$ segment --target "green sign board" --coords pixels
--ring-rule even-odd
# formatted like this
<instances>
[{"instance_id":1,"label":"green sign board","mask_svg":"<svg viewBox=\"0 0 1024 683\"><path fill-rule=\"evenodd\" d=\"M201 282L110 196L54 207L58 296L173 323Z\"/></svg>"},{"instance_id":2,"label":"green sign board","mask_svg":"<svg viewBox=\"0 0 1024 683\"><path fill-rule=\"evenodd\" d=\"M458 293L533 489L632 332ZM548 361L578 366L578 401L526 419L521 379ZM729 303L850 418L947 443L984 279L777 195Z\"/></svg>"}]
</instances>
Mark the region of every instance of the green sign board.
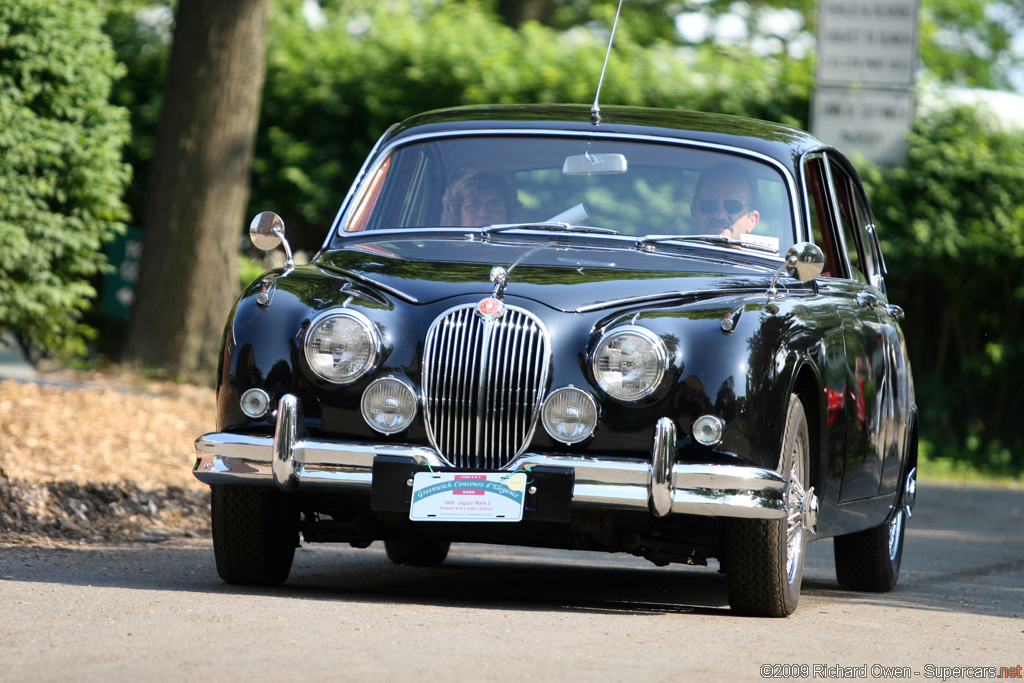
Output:
<instances>
[{"instance_id":1,"label":"green sign board","mask_svg":"<svg viewBox=\"0 0 1024 683\"><path fill-rule=\"evenodd\" d=\"M102 309L104 313L117 317L127 318L130 314L135 298L135 289L139 277L143 247L142 240L143 229L131 226L122 234L109 243L105 251L109 262L115 269L105 275L102 288Z\"/></svg>"}]
</instances>

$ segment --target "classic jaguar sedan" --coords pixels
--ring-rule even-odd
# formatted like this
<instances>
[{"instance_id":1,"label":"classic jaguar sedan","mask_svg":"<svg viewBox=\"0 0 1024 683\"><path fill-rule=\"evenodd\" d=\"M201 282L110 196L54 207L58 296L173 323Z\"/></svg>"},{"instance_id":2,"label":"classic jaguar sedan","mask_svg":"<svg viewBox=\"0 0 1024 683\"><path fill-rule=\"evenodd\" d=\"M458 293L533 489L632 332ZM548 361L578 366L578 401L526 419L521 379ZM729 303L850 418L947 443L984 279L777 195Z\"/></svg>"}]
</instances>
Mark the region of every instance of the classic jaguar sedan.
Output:
<instances>
[{"instance_id":1,"label":"classic jaguar sedan","mask_svg":"<svg viewBox=\"0 0 1024 683\"><path fill-rule=\"evenodd\" d=\"M241 295L226 325L217 395L217 431L197 438L194 475L212 487L212 528L217 571L229 584L270 585L286 581L298 542L339 542L363 549L379 539L397 564L435 565L444 561L452 541L630 553L657 564L718 562L733 610L747 615L786 616L797 608L807 541L832 537L839 585L854 590L887 591L897 583L906 523L915 500L918 421L899 308L886 299L885 267L873 218L858 175L843 154L802 131L761 121L680 111L538 105L459 108L423 114L392 127L372 150L311 264L294 265L281 217L261 212L250 225L251 240L262 250L284 248L286 264L260 277Z\"/></svg>"}]
</instances>

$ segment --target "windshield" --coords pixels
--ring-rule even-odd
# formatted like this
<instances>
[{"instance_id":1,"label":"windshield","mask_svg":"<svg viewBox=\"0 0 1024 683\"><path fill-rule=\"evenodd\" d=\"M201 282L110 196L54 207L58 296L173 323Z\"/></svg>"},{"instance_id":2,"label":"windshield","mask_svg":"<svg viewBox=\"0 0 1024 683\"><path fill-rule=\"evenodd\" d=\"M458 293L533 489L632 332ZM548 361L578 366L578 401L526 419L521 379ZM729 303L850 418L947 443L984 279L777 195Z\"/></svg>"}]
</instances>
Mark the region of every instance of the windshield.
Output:
<instances>
[{"instance_id":1,"label":"windshield","mask_svg":"<svg viewBox=\"0 0 1024 683\"><path fill-rule=\"evenodd\" d=\"M606 138L511 136L440 137L396 147L370 171L342 220L342 231L451 227L479 228L495 225L553 223L600 228L629 236L671 236L720 235L777 251L795 241L790 198L782 174L771 165L747 157L681 145Z\"/></svg>"}]
</instances>

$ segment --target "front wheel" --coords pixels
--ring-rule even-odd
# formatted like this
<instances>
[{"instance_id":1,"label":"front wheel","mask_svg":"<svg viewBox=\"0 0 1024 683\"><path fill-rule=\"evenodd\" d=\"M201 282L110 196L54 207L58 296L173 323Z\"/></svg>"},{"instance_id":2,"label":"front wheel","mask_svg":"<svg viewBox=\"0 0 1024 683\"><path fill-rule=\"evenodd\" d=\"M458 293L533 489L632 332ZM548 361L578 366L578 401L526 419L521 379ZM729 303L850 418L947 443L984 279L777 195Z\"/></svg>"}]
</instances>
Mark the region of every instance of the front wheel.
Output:
<instances>
[{"instance_id":1,"label":"front wheel","mask_svg":"<svg viewBox=\"0 0 1024 683\"><path fill-rule=\"evenodd\" d=\"M298 540L299 511L295 498L273 488L229 485L211 485L212 533L216 565L219 576L229 584L260 586L271 586L283 583L289 574Z\"/></svg>"},{"instance_id":2,"label":"front wheel","mask_svg":"<svg viewBox=\"0 0 1024 683\"><path fill-rule=\"evenodd\" d=\"M797 396L791 395L787 411L786 423L778 469L787 479L787 517L780 519L760 520L732 519L728 527L725 569L730 607L737 613L751 616L784 617L794 612L799 600L807 538L805 527L808 511L815 509L813 490L808 490L810 454L809 433L805 411Z\"/></svg>"}]
</instances>

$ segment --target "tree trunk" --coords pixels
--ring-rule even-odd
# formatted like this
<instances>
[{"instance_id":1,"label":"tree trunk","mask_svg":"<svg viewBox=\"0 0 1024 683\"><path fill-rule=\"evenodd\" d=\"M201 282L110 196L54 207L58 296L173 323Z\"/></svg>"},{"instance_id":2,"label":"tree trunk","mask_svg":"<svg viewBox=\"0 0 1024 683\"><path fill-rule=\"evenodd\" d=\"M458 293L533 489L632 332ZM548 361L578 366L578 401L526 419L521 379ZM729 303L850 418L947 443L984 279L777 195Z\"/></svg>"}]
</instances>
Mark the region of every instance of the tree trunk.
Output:
<instances>
[{"instance_id":1,"label":"tree trunk","mask_svg":"<svg viewBox=\"0 0 1024 683\"><path fill-rule=\"evenodd\" d=\"M242 234L264 76L269 0L180 0L153 164L145 205L143 263L126 348L126 358L149 368L161 368L180 380L209 382L214 379L224 322L238 291L237 254Z\"/></svg>"},{"instance_id":2,"label":"tree trunk","mask_svg":"<svg viewBox=\"0 0 1024 683\"><path fill-rule=\"evenodd\" d=\"M498 12L501 16L505 24L512 28L518 28L527 21L536 21L549 26L554 14L555 4L554 0L499 0L498 7Z\"/></svg>"}]
</instances>

